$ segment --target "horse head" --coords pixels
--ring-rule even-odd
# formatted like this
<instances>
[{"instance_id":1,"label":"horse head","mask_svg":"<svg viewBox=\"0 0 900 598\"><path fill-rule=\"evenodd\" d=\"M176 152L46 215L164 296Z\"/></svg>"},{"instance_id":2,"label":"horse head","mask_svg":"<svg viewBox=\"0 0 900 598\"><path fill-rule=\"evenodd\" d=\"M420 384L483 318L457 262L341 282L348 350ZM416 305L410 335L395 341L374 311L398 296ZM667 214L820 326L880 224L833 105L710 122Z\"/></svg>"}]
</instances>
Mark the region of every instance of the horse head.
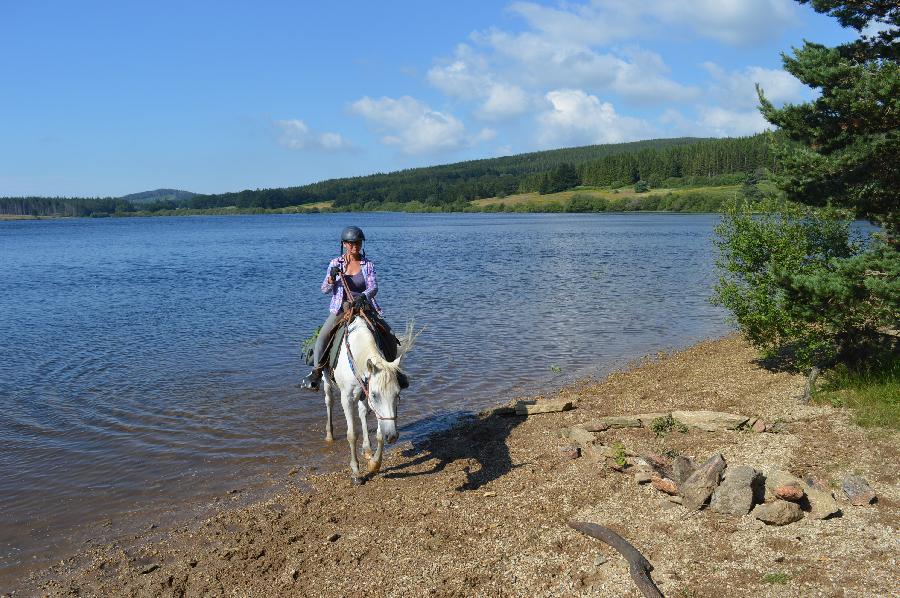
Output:
<instances>
[{"instance_id":1,"label":"horse head","mask_svg":"<svg viewBox=\"0 0 900 598\"><path fill-rule=\"evenodd\" d=\"M409 386L408 378L401 368L401 356L393 361L389 361L379 356L373 356L367 359L368 383L369 397L378 422L379 430L387 442L391 444L395 442L399 435L396 428L396 421L401 390Z\"/></svg>"}]
</instances>

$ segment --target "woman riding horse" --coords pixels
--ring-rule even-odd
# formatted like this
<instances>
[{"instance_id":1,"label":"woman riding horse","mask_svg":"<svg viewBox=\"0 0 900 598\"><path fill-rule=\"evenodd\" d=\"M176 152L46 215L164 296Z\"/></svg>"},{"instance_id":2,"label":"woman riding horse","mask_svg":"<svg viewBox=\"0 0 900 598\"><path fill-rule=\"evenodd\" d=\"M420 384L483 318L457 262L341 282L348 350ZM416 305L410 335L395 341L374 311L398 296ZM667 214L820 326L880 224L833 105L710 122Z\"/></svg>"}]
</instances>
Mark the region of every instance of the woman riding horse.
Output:
<instances>
[{"instance_id":1,"label":"woman riding horse","mask_svg":"<svg viewBox=\"0 0 900 598\"><path fill-rule=\"evenodd\" d=\"M315 344L312 371L299 383L302 388L317 391L326 365L326 345L337 323L341 320L346 306L365 307L367 303L380 317L382 311L375 300L378 288L376 279L374 262L367 259L362 249L365 236L362 230L355 226L347 226L341 233L342 256L330 260L321 289L324 294L331 293L330 314L322 326ZM345 297L344 284L339 278L342 272L351 296ZM390 329L384 321L380 319L380 323L390 334Z\"/></svg>"}]
</instances>

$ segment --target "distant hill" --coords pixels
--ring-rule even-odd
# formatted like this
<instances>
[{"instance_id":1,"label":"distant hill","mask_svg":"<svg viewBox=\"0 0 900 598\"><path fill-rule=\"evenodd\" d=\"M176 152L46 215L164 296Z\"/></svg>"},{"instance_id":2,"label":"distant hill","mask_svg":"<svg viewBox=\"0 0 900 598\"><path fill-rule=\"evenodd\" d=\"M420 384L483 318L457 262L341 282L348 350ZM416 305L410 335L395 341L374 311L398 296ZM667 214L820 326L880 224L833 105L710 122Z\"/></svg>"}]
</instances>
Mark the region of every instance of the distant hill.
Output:
<instances>
[{"instance_id":1,"label":"distant hill","mask_svg":"<svg viewBox=\"0 0 900 598\"><path fill-rule=\"evenodd\" d=\"M134 193L117 198L128 201L136 205L148 204L163 201L172 201L177 202L187 200L198 194L192 192L174 189L157 189L157 190Z\"/></svg>"}]
</instances>

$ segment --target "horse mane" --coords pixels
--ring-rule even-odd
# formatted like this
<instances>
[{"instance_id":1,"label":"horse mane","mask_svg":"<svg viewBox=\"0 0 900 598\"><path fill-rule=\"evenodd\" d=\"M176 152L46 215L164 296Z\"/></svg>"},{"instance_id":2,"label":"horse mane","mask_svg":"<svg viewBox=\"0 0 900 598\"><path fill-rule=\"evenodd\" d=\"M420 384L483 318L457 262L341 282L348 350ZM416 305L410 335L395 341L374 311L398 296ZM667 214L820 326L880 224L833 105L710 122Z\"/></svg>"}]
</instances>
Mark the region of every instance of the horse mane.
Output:
<instances>
[{"instance_id":1,"label":"horse mane","mask_svg":"<svg viewBox=\"0 0 900 598\"><path fill-rule=\"evenodd\" d=\"M364 336L367 349L371 354L368 358L375 357L377 365L385 375L372 376L369 381L370 390L383 394L393 394L409 385L408 378L401 365L404 357L412 348L422 330L414 331L414 321L407 322L404 334L399 338L400 344L398 351L398 359L396 364L385 359L375 342L374 336L362 320L356 317L353 323L357 325L350 328L350 332L361 326L368 333Z\"/></svg>"}]
</instances>

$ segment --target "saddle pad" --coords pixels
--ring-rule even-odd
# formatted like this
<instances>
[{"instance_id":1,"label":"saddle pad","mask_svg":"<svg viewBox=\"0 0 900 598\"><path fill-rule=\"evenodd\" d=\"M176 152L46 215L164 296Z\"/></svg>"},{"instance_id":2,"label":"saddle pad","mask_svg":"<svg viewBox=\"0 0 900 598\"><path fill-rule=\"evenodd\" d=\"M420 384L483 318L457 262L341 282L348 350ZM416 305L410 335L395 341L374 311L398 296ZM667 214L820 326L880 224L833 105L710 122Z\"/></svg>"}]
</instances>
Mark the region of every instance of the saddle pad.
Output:
<instances>
[{"instance_id":1,"label":"saddle pad","mask_svg":"<svg viewBox=\"0 0 900 598\"><path fill-rule=\"evenodd\" d=\"M377 326L373 333L377 346L385 359L392 361L397 358L397 352L399 345L399 340L392 334L384 334ZM347 325L345 324L338 327L334 333L328 349L328 353L329 357L328 362L332 370L336 367L341 347L344 341L344 336L347 332Z\"/></svg>"}]
</instances>

